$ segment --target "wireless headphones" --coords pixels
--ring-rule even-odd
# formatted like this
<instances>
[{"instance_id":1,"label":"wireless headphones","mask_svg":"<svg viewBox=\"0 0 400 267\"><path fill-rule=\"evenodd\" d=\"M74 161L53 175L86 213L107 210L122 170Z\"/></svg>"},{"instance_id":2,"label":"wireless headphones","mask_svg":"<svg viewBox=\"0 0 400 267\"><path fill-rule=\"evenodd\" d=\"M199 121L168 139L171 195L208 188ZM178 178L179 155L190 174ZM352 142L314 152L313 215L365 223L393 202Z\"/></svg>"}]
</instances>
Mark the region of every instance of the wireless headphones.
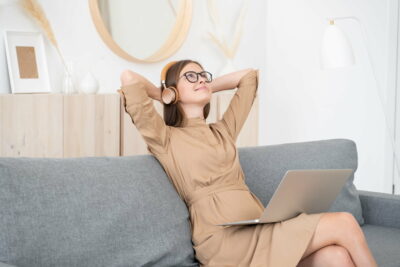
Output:
<instances>
[{"instance_id":1,"label":"wireless headphones","mask_svg":"<svg viewBox=\"0 0 400 267\"><path fill-rule=\"evenodd\" d=\"M165 83L166 77L166 75L169 69L173 64L177 63L177 61L171 61L173 62L169 62L167 65L166 64L162 70L161 75L161 83L164 89L162 92L162 99L163 103L168 104L175 104L179 100L179 96L178 91L175 87L172 86L166 87L166 81Z\"/></svg>"}]
</instances>

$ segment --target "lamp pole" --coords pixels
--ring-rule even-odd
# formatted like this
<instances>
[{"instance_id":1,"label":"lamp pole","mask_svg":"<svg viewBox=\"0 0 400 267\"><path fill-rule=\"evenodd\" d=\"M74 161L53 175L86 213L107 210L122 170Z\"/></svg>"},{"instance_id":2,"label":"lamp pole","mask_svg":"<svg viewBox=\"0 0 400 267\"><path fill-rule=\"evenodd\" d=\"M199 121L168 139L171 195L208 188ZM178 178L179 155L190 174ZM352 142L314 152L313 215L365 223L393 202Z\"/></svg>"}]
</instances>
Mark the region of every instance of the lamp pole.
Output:
<instances>
[{"instance_id":1,"label":"lamp pole","mask_svg":"<svg viewBox=\"0 0 400 267\"><path fill-rule=\"evenodd\" d=\"M394 131L390 126L388 119L386 115L385 106L382 99L379 88L380 88L378 83L377 81L376 74L375 70L371 61L371 55L367 45L366 32L361 22L357 17L353 16L344 16L342 17L333 17L327 18L328 21L330 25L333 25L335 20L342 20L347 19L356 21L360 27L362 35L363 40L366 48L368 61L372 71L375 84L376 92L378 96L381 106L381 110L382 110L385 122L386 128L387 133L388 133L392 148L392 152L397 171L397 174L400 178L400 172L398 159L396 153L396 144L395 140ZM394 189L392 186L392 192L394 195ZM394 184L394 182L392 177L392 184Z\"/></svg>"}]
</instances>

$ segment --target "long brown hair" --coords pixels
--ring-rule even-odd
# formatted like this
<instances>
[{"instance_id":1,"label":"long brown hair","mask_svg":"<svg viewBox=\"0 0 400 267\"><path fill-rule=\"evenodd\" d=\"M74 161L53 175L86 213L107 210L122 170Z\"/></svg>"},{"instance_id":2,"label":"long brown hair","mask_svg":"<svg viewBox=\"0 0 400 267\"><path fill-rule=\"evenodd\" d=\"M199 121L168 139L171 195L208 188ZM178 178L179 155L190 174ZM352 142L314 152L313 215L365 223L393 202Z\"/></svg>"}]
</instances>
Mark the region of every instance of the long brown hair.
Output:
<instances>
[{"instance_id":1,"label":"long brown hair","mask_svg":"<svg viewBox=\"0 0 400 267\"><path fill-rule=\"evenodd\" d=\"M164 120L166 124L170 126L181 127L185 116L179 100L174 104L163 104L164 108ZM169 68L166 74L166 87L172 86L177 88L177 84L179 77L179 75L182 70L187 64L192 63L199 65L203 69L202 65L196 61L187 59L178 61ZM204 107L203 111L204 119L208 117L210 109L210 103L207 103ZM163 92L164 88L161 84L161 89Z\"/></svg>"}]
</instances>

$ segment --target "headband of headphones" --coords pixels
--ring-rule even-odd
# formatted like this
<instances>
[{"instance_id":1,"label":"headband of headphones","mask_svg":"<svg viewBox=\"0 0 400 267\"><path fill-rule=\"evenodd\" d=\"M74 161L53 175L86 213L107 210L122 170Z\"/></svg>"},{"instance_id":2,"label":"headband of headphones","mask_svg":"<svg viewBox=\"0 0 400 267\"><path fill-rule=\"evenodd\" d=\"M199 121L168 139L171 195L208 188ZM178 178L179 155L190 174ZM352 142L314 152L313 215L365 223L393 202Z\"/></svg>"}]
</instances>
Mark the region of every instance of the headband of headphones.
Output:
<instances>
[{"instance_id":1,"label":"headband of headphones","mask_svg":"<svg viewBox=\"0 0 400 267\"><path fill-rule=\"evenodd\" d=\"M170 62L164 66L161 72L161 83L165 86L166 75L168 70L173 64L177 63L177 61L172 61Z\"/></svg>"}]
</instances>

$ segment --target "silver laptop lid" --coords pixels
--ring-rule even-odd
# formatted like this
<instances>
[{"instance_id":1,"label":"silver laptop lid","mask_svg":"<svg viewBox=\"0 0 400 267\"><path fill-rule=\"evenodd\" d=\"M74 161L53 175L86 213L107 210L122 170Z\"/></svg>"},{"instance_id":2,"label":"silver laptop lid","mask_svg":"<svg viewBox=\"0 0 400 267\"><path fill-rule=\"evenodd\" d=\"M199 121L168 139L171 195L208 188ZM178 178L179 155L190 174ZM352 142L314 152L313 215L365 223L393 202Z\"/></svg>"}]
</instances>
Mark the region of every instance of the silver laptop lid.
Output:
<instances>
[{"instance_id":1,"label":"silver laptop lid","mask_svg":"<svg viewBox=\"0 0 400 267\"><path fill-rule=\"evenodd\" d=\"M303 212L308 214L324 212L328 211L343 187L354 170L350 169L308 169L304 170L288 170L281 181L263 213L259 222L273 222L282 221L294 217Z\"/></svg>"}]
</instances>

